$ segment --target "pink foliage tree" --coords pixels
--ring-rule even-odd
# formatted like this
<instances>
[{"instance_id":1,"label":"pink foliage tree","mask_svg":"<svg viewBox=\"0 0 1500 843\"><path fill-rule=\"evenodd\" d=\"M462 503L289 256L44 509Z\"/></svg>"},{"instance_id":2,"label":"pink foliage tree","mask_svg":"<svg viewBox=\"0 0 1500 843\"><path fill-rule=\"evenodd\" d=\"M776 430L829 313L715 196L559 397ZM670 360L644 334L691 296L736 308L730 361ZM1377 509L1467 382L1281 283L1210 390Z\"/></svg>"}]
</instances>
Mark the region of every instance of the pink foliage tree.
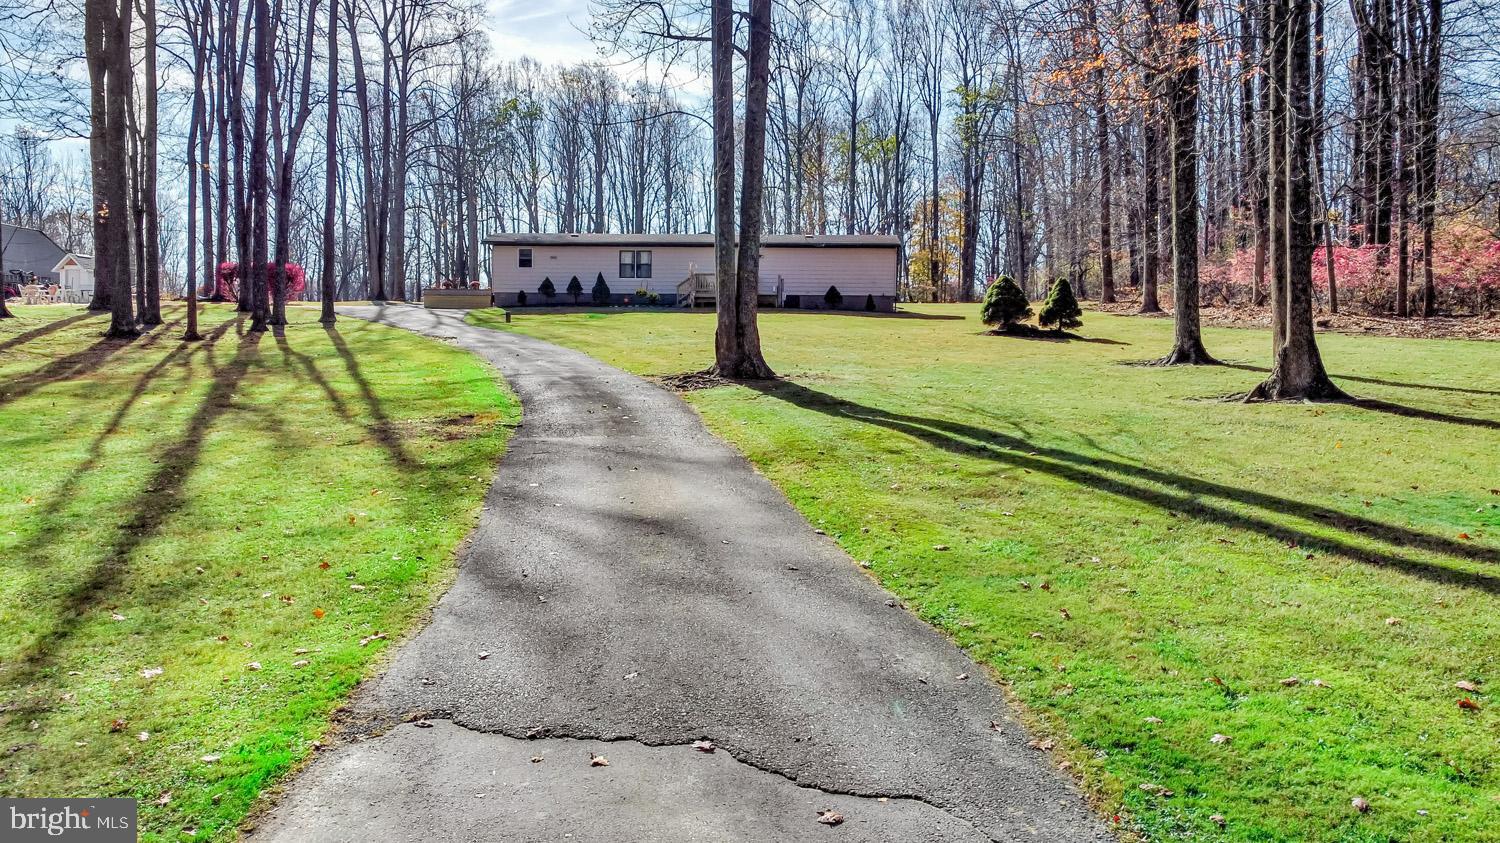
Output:
<instances>
[{"instance_id":1,"label":"pink foliage tree","mask_svg":"<svg viewBox=\"0 0 1500 843\"><path fill-rule=\"evenodd\" d=\"M1491 230L1463 219L1440 226L1436 232L1433 265L1439 311L1484 314L1500 308L1500 240ZM1335 245L1331 254L1341 306L1369 313L1389 313L1395 310L1397 262L1393 247ZM1248 248L1203 263L1203 296L1209 305L1249 301L1254 277L1253 253ZM1313 252L1314 282L1318 299L1325 304L1328 299L1324 246ZM1410 295L1414 298L1419 295L1421 280L1420 251L1413 250Z\"/></svg>"},{"instance_id":2,"label":"pink foliage tree","mask_svg":"<svg viewBox=\"0 0 1500 843\"><path fill-rule=\"evenodd\" d=\"M209 299L213 301L237 301L236 293L241 277L238 262L223 262L216 269L216 288ZM306 288L306 274L303 267L295 263L289 263L285 265L287 301L299 301ZM269 301L269 286L266 294Z\"/></svg>"}]
</instances>

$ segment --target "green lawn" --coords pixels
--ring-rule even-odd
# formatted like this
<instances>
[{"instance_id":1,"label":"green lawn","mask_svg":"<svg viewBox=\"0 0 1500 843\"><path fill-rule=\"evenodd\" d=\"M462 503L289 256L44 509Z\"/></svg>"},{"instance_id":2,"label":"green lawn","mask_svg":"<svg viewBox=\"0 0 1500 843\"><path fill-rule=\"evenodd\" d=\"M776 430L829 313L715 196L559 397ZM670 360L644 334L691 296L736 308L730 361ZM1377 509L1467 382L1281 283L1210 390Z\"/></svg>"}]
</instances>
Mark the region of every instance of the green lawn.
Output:
<instances>
[{"instance_id":1,"label":"green lawn","mask_svg":"<svg viewBox=\"0 0 1500 843\"><path fill-rule=\"evenodd\" d=\"M230 839L263 788L303 760L328 727L331 712L452 579L452 552L471 525L519 406L484 362L444 344L352 319L325 333L313 309L294 307L286 338L247 336L232 309L212 305L202 315L205 343L181 344L182 306L167 311L168 327L128 344L103 340L107 319L67 307L19 309L23 318L0 321L0 774L0 792L8 796L128 796L140 799L143 840Z\"/></svg>"},{"instance_id":2,"label":"green lawn","mask_svg":"<svg viewBox=\"0 0 1500 843\"><path fill-rule=\"evenodd\" d=\"M1172 370L1124 365L1167 352L1171 321L1087 314L1084 341L1056 342L983 335L973 306L926 306L900 318L769 312L761 320L767 358L788 380L760 388L722 387L686 396L712 429L735 444L806 513L921 615L996 669L1040 728L1059 735L1058 752L1110 812L1148 839L1500 841L1500 701L1489 691L1500 686L1500 344L1322 336L1328 367L1351 393L1382 402L1373 406L1245 405L1215 399L1253 387L1270 355L1264 331L1209 330L1208 348L1237 367ZM711 362L712 315L624 310L552 313L520 309L507 327L489 310L471 318L574 346L636 373L665 374L703 368Z\"/></svg>"}]
</instances>

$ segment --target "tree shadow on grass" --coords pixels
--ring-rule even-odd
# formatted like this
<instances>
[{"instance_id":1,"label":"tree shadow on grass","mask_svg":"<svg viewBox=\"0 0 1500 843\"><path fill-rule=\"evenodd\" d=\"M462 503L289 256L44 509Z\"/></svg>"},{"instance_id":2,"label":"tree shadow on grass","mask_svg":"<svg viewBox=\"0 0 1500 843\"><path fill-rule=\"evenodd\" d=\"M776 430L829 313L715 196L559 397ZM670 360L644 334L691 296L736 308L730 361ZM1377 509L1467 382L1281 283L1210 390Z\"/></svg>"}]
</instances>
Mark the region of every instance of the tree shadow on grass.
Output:
<instances>
[{"instance_id":1,"label":"tree shadow on grass","mask_svg":"<svg viewBox=\"0 0 1500 843\"><path fill-rule=\"evenodd\" d=\"M1331 379L1393 387L1450 392L1465 394L1487 396L1500 396L1500 391L1463 387L1416 383L1342 374L1330 374ZM1240 363L1224 363L1224 367L1260 373L1270 373L1270 368Z\"/></svg>"},{"instance_id":2,"label":"tree shadow on grass","mask_svg":"<svg viewBox=\"0 0 1500 843\"><path fill-rule=\"evenodd\" d=\"M81 482L97 469L103 457L105 444L116 434L127 415L147 392L154 381L171 366L183 361L198 351L210 348L234 325L234 321L227 321L205 335L201 343L184 341L138 377L130 392L91 441L83 461L73 468L38 510L45 514L42 526L18 547L18 554L23 558L45 556L53 543L66 527L66 521L59 516L73 499Z\"/></svg>"},{"instance_id":3,"label":"tree shadow on grass","mask_svg":"<svg viewBox=\"0 0 1500 843\"><path fill-rule=\"evenodd\" d=\"M1354 398L1344 403L1360 408L1408 418L1496 430L1500 430L1500 420L1463 416L1407 406L1383 400L1364 398Z\"/></svg>"},{"instance_id":4,"label":"tree shadow on grass","mask_svg":"<svg viewBox=\"0 0 1500 843\"><path fill-rule=\"evenodd\" d=\"M126 347L149 348L161 341L166 332L181 323L180 319L172 323L166 324L140 336L120 339L103 337L87 347L55 359L38 368L17 377L0 387L0 406L4 406L27 396L48 385L87 374L97 369L108 359Z\"/></svg>"},{"instance_id":5,"label":"tree shadow on grass","mask_svg":"<svg viewBox=\"0 0 1500 843\"><path fill-rule=\"evenodd\" d=\"M1122 346L1128 346L1132 343L1103 337L1089 337L1067 331L1045 329L1027 324L1016 324L1006 328L998 328L981 332L981 335L1015 339L1062 343L1073 342Z\"/></svg>"},{"instance_id":6,"label":"tree shadow on grass","mask_svg":"<svg viewBox=\"0 0 1500 843\"><path fill-rule=\"evenodd\" d=\"M323 327L359 389L362 397L375 419L374 423L365 423L355 418L347 403L328 380L318 369L312 358L293 349L284 335L279 335L275 338L285 360L299 364L306 378L320 389L338 416L347 423L364 427L369 434L386 452L393 463L406 473L414 473L423 467L407 452L403 439L385 413L382 405L359 368L357 360L334 326L329 325Z\"/></svg>"},{"instance_id":7,"label":"tree shadow on grass","mask_svg":"<svg viewBox=\"0 0 1500 843\"><path fill-rule=\"evenodd\" d=\"M92 312L86 312L72 316L52 321L30 330L0 342L0 353L48 335L83 320L100 315Z\"/></svg>"},{"instance_id":8,"label":"tree shadow on grass","mask_svg":"<svg viewBox=\"0 0 1500 843\"><path fill-rule=\"evenodd\" d=\"M416 471L421 467L419 462L407 452L404 441L359 365L358 360L334 325L324 325L324 329L359 391L362 399L375 421L366 427L400 468L408 472ZM331 400L336 400L335 407L342 415L349 413L329 384L317 374L315 379Z\"/></svg>"},{"instance_id":9,"label":"tree shadow on grass","mask_svg":"<svg viewBox=\"0 0 1500 843\"><path fill-rule=\"evenodd\" d=\"M1488 564L1500 564L1500 550L1459 542L1288 498L1166 472L1118 460L1094 458L1061 449L1038 446L1026 440L958 422L896 413L834 397L790 381L744 382L752 390L808 410L859 421L908 435L948 452L985 458L1166 510L1188 514L1200 520L1256 533L1294 547L1315 547L1364 563L1389 568L1429 580L1500 594L1500 577L1450 568L1308 532L1202 499L1209 498L1324 524L1347 534L1364 536L1402 549L1407 547Z\"/></svg>"},{"instance_id":10,"label":"tree shadow on grass","mask_svg":"<svg viewBox=\"0 0 1500 843\"><path fill-rule=\"evenodd\" d=\"M24 686L51 664L65 643L119 584L123 578L136 551L158 534L163 525L184 505L185 484L199 462L205 442L215 423L231 408L236 388L255 360L260 339L258 332L242 337L233 359L222 367L209 363L213 385L195 410L184 431L172 439L156 460L157 468L131 500L127 501L118 510L134 516L119 525L115 541L95 563L85 578L67 590L56 612L57 620L53 627L33 642L7 672L6 682ZM214 346L208 345L210 357Z\"/></svg>"}]
</instances>

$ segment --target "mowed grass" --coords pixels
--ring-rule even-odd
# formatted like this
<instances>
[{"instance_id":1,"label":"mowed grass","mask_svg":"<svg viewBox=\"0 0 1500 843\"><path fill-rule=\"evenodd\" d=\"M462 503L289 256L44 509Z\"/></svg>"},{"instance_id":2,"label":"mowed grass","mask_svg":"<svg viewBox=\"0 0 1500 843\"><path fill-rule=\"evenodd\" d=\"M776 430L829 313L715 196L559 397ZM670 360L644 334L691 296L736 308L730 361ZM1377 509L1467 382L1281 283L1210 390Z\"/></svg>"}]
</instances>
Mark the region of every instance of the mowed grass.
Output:
<instances>
[{"instance_id":1,"label":"mowed grass","mask_svg":"<svg viewBox=\"0 0 1500 843\"><path fill-rule=\"evenodd\" d=\"M8 796L122 796L140 799L143 840L229 840L262 791L311 753L333 710L452 579L452 552L471 526L519 406L486 365L468 353L404 332L346 318L325 333L314 309L295 307L285 338L247 336L231 308L211 305L202 313L204 343L180 342L185 309L168 309L168 326L129 344L101 339L108 320L73 308L21 308L22 318L0 322L0 743L0 792Z\"/></svg>"},{"instance_id":2,"label":"mowed grass","mask_svg":"<svg viewBox=\"0 0 1500 843\"><path fill-rule=\"evenodd\" d=\"M1152 840L1500 841L1500 536L1500 344L1320 336L1328 368L1350 392L1385 405L1234 404L1218 398L1253 387L1270 357L1266 332L1210 329L1208 348L1237 367L1165 369L1123 365L1164 354L1170 345L1171 320L1087 314L1083 341L1055 342L983 335L974 306L918 306L903 318L768 312L760 317L766 355L785 381L761 387L722 387L686 395L712 429L736 445L805 513L921 615L989 665L1008 683L1039 729L1059 737L1057 752L1122 826ZM546 313L519 308L508 327L490 310L472 318L578 348L638 374L665 374L705 368L711 361L713 315L627 310Z\"/></svg>"}]
</instances>

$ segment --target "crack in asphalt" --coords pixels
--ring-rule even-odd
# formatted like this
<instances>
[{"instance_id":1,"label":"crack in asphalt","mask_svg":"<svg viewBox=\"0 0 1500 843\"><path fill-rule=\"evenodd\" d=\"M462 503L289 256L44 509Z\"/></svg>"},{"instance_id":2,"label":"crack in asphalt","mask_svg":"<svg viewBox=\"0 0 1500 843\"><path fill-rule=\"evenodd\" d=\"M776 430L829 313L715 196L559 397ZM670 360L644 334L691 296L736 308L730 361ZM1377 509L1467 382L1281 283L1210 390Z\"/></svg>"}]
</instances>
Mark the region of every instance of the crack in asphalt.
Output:
<instances>
[{"instance_id":1,"label":"crack in asphalt","mask_svg":"<svg viewBox=\"0 0 1500 843\"><path fill-rule=\"evenodd\" d=\"M657 739L636 735L594 732L570 727L545 726L518 730L510 727L482 728L466 724L461 717L449 712L436 711L378 717L368 722L383 724L373 728L360 729L356 733L360 742L378 741L387 736L389 730L398 726L441 721L475 734L494 735L520 742L566 741L584 743L627 743L653 749L685 749L698 752L693 746L694 741L710 741L715 747L708 755L722 754L743 767L782 779L801 789L832 796L839 796L873 801L906 802L924 805L967 825L977 836L998 843L999 839L986 834L971 820L949 806L942 805L920 794L891 791L873 791L807 783L791 772L755 762L736 753L734 743L725 743L708 733L689 741Z\"/></svg>"}]
</instances>

